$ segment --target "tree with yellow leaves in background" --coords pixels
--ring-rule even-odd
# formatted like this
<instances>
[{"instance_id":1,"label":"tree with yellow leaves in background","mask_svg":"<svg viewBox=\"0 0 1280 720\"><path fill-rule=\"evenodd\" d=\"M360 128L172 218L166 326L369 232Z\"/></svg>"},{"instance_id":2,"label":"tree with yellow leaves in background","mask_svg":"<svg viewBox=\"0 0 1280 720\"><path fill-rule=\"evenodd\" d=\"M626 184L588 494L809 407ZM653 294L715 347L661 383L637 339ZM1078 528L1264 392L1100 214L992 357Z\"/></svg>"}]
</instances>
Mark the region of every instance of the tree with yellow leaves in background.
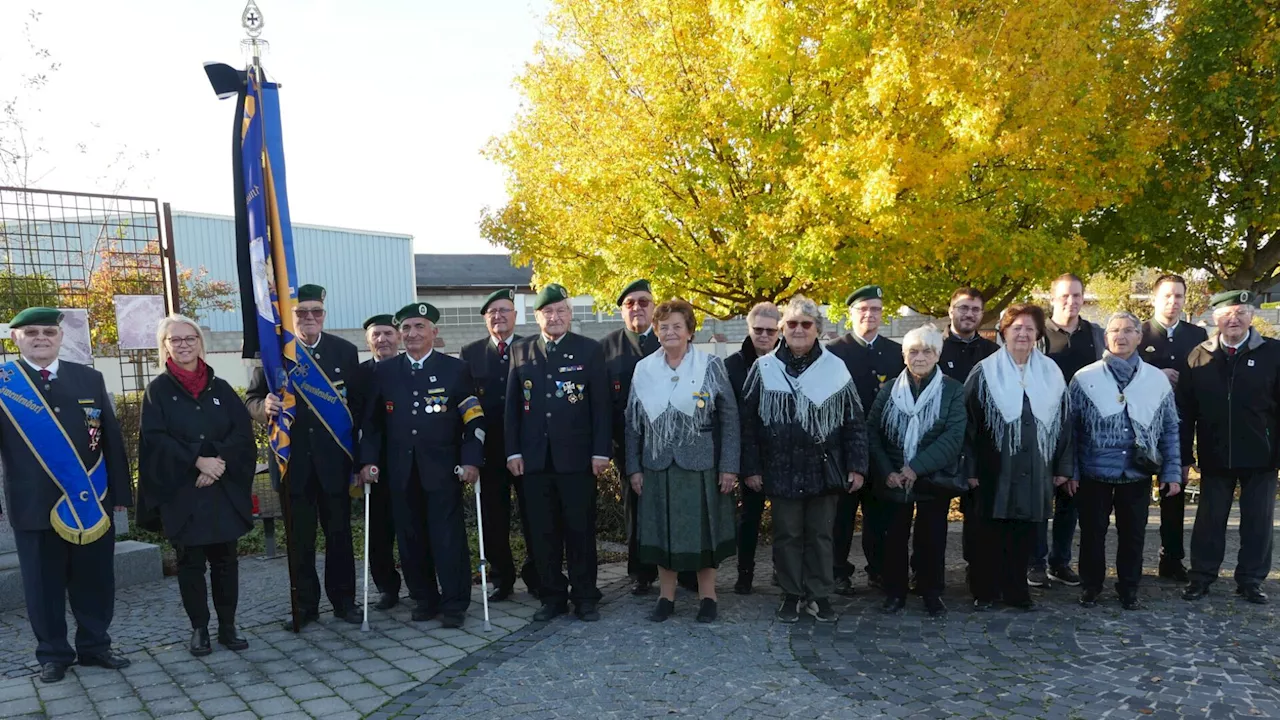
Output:
<instances>
[{"instance_id":1,"label":"tree with yellow leaves in background","mask_svg":"<svg viewBox=\"0 0 1280 720\"><path fill-rule=\"evenodd\" d=\"M512 251L514 262L533 262L536 283L562 282L572 290L610 299L629 278L649 276L659 296L684 295L703 311L720 318L742 313L754 303L804 293L831 302L863 283L880 282L896 303L936 314L957 284L977 285L999 307L1041 281L1100 261L1088 255L1077 225L1085 214L1135 190L1160 132L1146 117L1137 83L1154 57L1150 3L1103 0L1046 3L933 0L915 2L815 0L803 3L762 0L556 0L547 20L550 34L517 82L526 100L509 133L491 142L486 154L507 168L510 202L482 216L484 236Z\"/></svg>"}]
</instances>

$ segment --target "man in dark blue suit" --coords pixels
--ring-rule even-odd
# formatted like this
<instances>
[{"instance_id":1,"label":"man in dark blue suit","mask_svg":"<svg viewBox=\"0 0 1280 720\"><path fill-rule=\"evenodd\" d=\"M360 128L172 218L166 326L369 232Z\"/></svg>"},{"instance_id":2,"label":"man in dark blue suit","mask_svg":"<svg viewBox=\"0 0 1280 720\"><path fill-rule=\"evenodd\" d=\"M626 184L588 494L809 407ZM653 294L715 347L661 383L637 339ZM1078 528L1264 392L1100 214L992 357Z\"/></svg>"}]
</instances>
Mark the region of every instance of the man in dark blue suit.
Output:
<instances>
[{"instance_id":1,"label":"man in dark blue suit","mask_svg":"<svg viewBox=\"0 0 1280 720\"><path fill-rule=\"evenodd\" d=\"M557 283L542 288L535 300L536 319L540 328L540 336L522 339L512 346L511 367L506 394L505 435L508 468L514 476L523 476L535 557L542 586L542 607L533 618L544 622L568 611L568 600L573 600L577 616L584 621L599 620L595 533L597 479L610 466L611 438L610 394L603 350L598 342L569 331L572 318L569 293ZM561 563L567 553L569 578L562 573Z\"/></svg>"},{"instance_id":2,"label":"man in dark blue suit","mask_svg":"<svg viewBox=\"0 0 1280 720\"><path fill-rule=\"evenodd\" d=\"M496 588L488 599L493 602L507 600L513 592L516 574L510 539L511 525L511 490L515 487L525 543L526 556L520 574L531 594L536 598L541 593L532 548L524 486L507 470L503 420L504 416L511 344L519 338L514 334L515 320L514 290L502 288L486 297L481 309L488 333L486 337L463 346L459 355L469 368L486 418L485 464L480 473L482 510L484 515L485 547L490 569L489 577Z\"/></svg>"},{"instance_id":3,"label":"man in dark blue suit","mask_svg":"<svg viewBox=\"0 0 1280 720\"><path fill-rule=\"evenodd\" d=\"M395 531L389 485L375 482L372 486L368 499L370 504L368 536L369 540L368 552L370 574L381 595L374 607L380 610L388 610L398 605L401 579L397 569L394 555ZM367 397L372 387L373 370L377 363L396 357L399 352L400 336L391 314L377 314L364 321L366 345L373 356L360 364L360 384L362 396ZM386 461L378 461L378 465L384 465Z\"/></svg>"},{"instance_id":4,"label":"man in dark blue suit","mask_svg":"<svg viewBox=\"0 0 1280 720\"><path fill-rule=\"evenodd\" d=\"M61 313L52 308L27 308L10 321L11 339L17 344L22 358L0 365L0 448L5 477L5 511L13 528L29 621L38 642L36 653L42 682L58 682L78 656L80 665L120 669L131 662L112 650L108 630L114 611L114 531L111 512L132 504L131 478L123 439L102 375L94 369L57 359L63 338ZM65 610L68 598L77 623L76 649L68 643ZM60 515L56 509L65 506L75 510Z\"/></svg>"},{"instance_id":5,"label":"man in dark blue suit","mask_svg":"<svg viewBox=\"0 0 1280 720\"><path fill-rule=\"evenodd\" d=\"M439 613L443 627L456 628L462 626L470 600L471 575L461 486L478 481L485 438L484 416L468 366L462 360L433 351L440 311L428 303L414 303L401 309L395 316L406 353L377 365L362 427L360 451L362 466L360 482L389 482L405 582L417 604L411 617L416 621L427 621ZM385 456L385 469L376 464Z\"/></svg>"}]
</instances>

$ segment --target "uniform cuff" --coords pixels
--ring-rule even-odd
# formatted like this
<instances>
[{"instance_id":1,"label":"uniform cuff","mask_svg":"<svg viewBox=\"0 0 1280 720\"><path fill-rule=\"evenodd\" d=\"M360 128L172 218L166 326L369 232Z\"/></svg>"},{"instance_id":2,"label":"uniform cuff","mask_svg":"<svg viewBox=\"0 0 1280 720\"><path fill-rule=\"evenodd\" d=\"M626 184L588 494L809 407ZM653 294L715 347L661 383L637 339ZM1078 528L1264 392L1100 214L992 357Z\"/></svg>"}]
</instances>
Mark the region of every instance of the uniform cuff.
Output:
<instances>
[{"instance_id":1,"label":"uniform cuff","mask_svg":"<svg viewBox=\"0 0 1280 720\"><path fill-rule=\"evenodd\" d=\"M508 462L514 459L522 459L522 454L515 454L507 457Z\"/></svg>"}]
</instances>

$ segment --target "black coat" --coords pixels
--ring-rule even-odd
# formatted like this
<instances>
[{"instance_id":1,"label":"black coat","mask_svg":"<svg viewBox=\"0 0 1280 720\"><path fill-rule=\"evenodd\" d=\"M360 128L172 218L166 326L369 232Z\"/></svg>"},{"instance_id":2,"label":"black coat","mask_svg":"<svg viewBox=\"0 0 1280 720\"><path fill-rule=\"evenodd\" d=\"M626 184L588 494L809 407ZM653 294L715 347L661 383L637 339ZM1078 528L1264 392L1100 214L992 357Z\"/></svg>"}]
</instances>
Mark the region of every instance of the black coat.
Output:
<instances>
[{"instance_id":1,"label":"black coat","mask_svg":"<svg viewBox=\"0 0 1280 720\"><path fill-rule=\"evenodd\" d=\"M728 356L724 362L726 371L737 401L741 405L743 398L743 390L748 373L759 357L750 337L744 339L741 349Z\"/></svg>"},{"instance_id":2,"label":"black coat","mask_svg":"<svg viewBox=\"0 0 1280 720\"><path fill-rule=\"evenodd\" d=\"M480 467L484 464L485 417L481 413L464 422L463 402L474 397L474 384L467 366L462 360L434 351L425 360L421 370L413 370L407 353L379 363L374 367L374 380L366 404L367 410L361 424L360 465L379 463L385 457L386 467L381 467L380 482L389 482L393 491L406 488L416 464L421 487L428 491L444 489L459 482L453 468L460 465Z\"/></svg>"},{"instance_id":3,"label":"black coat","mask_svg":"<svg viewBox=\"0 0 1280 720\"><path fill-rule=\"evenodd\" d=\"M511 348L511 366L506 394L505 427L506 456L523 455L525 473L583 473L592 471L592 457L610 458L613 450L610 388L603 352L600 343L575 333L566 333L556 344L555 350L549 354L542 335L520 339ZM573 383L572 392L566 392L563 383Z\"/></svg>"},{"instance_id":4,"label":"black coat","mask_svg":"<svg viewBox=\"0 0 1280 720\"><path fill-rule=\"evenodd\" d=\"M101 457L106 464L108 492L101 504L109 516L114 506L132 506L132 481L122 433L101 373L89 367L59 360L56 379L47 384L20 358L16 364L28 377L55 413L86 467L92 468ZM5 513L15 531L51 530L50 512L63 495L6 413L0 413L0 454L5 470ZM102 439L96 450L91 450L86 411L100 409Z\"/></svg>"},{"instance_id":5,"label":"black coat","mask_svg":"<svg viewBox=\"0 0 1280 720\"><path fill-rule=\"evenodd\" d=\"M861 338L850 333L846 335L830 343L827 348L843 360L857 388L865 419L869 413L879 392L887 383L891 383L905 368L901 344L879 334L868 347Z\"/></svg>"},{"instance_id":6,"label":"black coat","mask_svg":"<svg viewBox=\"0 0 1280 720\"><path fill-rule=\"evenodd\" d=\"M489 337L464 345L460 351L460 358L468 365L475 388L475 392L484 411L486 432L485 445L485 465L491 469L504 467L506 461L504 420L507 384L510 366L511 345L520 338L513 334L509 339L505 354L499 354L496 345Z\"/></svg>"},{"instance_id":7,"label":"black coat","mask_svg":"<svg viewBox=\"0 0 1280 720\"><path fill-rule=\"evenodd\" d=\"M939 369L947 376L963 384L974 367L982 360L999 350L997 343L977 335L970 342L965 342L948 331L944 339L938 365Z\"/></svg>"},{"instance_id":8,"label":"black coat","mask_svg":"<svg viewBox=\"0 0 1280 720\"><path fill-rule=\"evenodd\" d=\"M346 494L350 484L353 460L303 400L299 398L290 435L290 463L311 463L322 490L328 494ZM337 336L323 333L312 355L340 392L346 392L346 401L352 417L352 447L357 442L363 408L358 351L355 345ZM268 392L264 371L259 367L254 370L246 396L245 403L252 417L259 422L266 422L264 399ZM293 487L292 492L299 495L305 491L304 487ZM300 347L298 352L306 352Z\"/></svg>"},{"instance_id":9,"label":"black coat","mask_svg":"<svg viewBox=\"0 0 1280 720\"><path fill-rule=\"evenodd\" d=\"M1251 328L1249 338L1234 356L1228 356L1219 343L1220 336L1216 335L1195 348L1188 358L1188 368L1180 373L1176 396L1182 420L1182 464L1193 464L1192 439L1197 441L1199 467L1204 472L1269 470L1280 466L1277 460L1277 438L1280 434L1280 342L1265 338Z\"/></svg>"},{"instance_id":10,"label":"black coat","mask_svg":"<svg viewBox=\"0 0 1280 720\"><path fill-rule=\"evenodd\" d=\"M215 377L211 368L205 388L195 398L167 371L152 380L144 394L141 411L141 436L139 450L139 480L143 502L150 508L158 507L165 536L176 546L223 543L238 539L252 528L252 487L257 455L252 422L242 400L225 380ZM227 464L223 476L207 488L196 488L199 473L195 464L198 457L219 457Z\"/></svg>"},{"instance_id":11,"label":"black coat","mask_svg":"<svg viewBox=\"0 0 1280 720\"><path fill-rule=\"evenodd\" d=\"M623 447L624 437L625 410L630 394L630 389L635 368L640 360L659 349L660 343L653 331L638 336L622 328L607 334L600 342L606 363L611 394L612 437L614 444L614 457L621 459L624 455Z\"/></svg>"},{"instance_id":12,"label":"black coat","mask_svg":"<svg viewBox=\"0 0 1280 720\"><path fill-rule=\"evenodd\" d=\"M1150 321L1143 322L1142 329L1143 337L1139 352L1143 361L1159 369L1173 369L1180 373L1187 369L1187 359L1196 346L1208 340L1208 334L1206 329L1184 321L1177 324L1174 329L1173 339L1170 340L1166 330Z\"/></svg>"}]
</instances>

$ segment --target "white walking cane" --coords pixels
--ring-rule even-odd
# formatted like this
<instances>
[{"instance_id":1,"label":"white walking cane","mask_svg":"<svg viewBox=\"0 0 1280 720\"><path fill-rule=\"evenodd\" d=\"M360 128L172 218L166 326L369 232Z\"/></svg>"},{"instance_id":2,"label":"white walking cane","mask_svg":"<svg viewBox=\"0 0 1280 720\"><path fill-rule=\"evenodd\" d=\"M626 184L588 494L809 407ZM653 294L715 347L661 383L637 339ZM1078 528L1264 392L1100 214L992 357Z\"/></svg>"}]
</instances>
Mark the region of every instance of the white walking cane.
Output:
<instances>
[{"instance_id":1,"label":"white walking cane","mask_svg":"<svg viewBox=\"0 0 1280 720\"><path fill-rule=\"evenodd\" d=\"M370 519L370 508L371 488L370 484L364 483L364 529L363 602L363 619L361 631L366 632L370 630L368 617L369 559Z\"/></svg>"},{"instance_id":2,"label":"white walking cane","mask_svg":"<svg viewBox=\"0 0 1280 720\"><path fill-rule=\"evenodd\" d=\"M484 620L484 631L491 631L488 602L487 563L485 552L483 533L483 522L481 502L481 485L478 477L474 484L477 518L477 525L479 549L479 566L482 583L482 597ZM461 478L463 474L462 466L455 466L455 473Z\"/></svg>"}]
</instances>

